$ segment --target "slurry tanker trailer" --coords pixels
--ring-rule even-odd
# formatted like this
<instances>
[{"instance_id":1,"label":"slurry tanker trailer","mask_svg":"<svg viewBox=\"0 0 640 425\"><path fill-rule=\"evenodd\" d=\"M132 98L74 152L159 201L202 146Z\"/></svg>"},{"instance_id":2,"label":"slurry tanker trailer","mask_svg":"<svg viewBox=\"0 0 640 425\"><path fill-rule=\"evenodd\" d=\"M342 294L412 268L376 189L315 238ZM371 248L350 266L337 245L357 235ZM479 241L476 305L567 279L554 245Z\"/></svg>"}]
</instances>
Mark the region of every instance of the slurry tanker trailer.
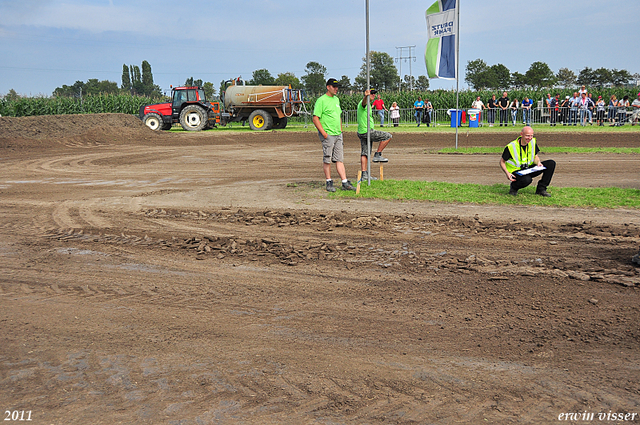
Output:
<instances>
[{"instance_id":1,"label":"slurry tanker trailer","mask_svg":"<svg viewBox=\"0 0 640 425\"><path fill-rule=\"evenodd\" d=\"M197 131L233 122L248 122L252 130L282 129L286 127L288 118L306 113L306 104L309 102L304 99L304 91L286 86L278 86L246 85L244 80L238 78L222 82L223 91L220 96L224 109L220 109L220 103L207 101L203 89L199 87L172 87L171 102L141 106L139 115L144 124L154 130L169 130L173 124L178 123L186 130Z\"/></svg>"}]
</instances>

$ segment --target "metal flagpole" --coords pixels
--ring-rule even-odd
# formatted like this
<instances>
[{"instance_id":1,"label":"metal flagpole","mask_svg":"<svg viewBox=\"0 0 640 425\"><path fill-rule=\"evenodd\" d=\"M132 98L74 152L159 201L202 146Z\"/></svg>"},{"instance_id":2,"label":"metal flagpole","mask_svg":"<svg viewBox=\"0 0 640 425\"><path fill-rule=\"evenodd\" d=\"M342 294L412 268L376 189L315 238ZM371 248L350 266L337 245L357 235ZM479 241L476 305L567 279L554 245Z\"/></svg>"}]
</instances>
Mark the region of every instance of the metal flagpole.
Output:
<instances>
[{"instance_id":1,"label":"metal flagpole","mask_svg":"<svg viewBox=\"0 0 640 425\"><path fill-rule=\"evenodd\" d=\"M456 35L456 117L455 121L456 125L456 132L455 149L458 150L458 128L461 121L461 114L459 110L459 53L460 35L459 22L460 4L460 0L455 0L457 1L456 8L456 15L457 22Z\"/></svg>"},{"instance_id":2,"label":"metal flagpole","mask_svg":"<svg viewBox=\"0 0 640 425\"><path fill-rule=\"evenodd\" d=\"M371 177L371 146L370 123L371 106L370 103L370 96L367 96L367 150L368 148L367 164L368 184L370 187ZM369 0L366 0L366 58L367 90L370 90L370 56L369 33Z\"/></svg>"}]
</instances>

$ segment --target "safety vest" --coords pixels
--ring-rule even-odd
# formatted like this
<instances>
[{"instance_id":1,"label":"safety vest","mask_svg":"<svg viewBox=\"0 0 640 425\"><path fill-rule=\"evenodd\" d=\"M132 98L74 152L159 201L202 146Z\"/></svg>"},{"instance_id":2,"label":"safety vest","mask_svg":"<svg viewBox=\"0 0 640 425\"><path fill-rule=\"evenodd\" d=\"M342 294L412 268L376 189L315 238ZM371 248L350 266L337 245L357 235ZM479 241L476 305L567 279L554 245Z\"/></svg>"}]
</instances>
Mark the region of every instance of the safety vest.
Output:
<instances>
[{"instance_id":1,"label":"safety vest","mask_svg":"<svg viewBox=\"0 0 640 425\"><path fill-rule=\"evenodd\" d=\"M512 173L521 169L530 167L534 162L536 147L536 140L534 137L528 144L525 151L522 147L521 149L520 141L521 137L519 137L507 145L507 146L512 157L505 163L508 172Z\"/></svg>"}]
</instances>

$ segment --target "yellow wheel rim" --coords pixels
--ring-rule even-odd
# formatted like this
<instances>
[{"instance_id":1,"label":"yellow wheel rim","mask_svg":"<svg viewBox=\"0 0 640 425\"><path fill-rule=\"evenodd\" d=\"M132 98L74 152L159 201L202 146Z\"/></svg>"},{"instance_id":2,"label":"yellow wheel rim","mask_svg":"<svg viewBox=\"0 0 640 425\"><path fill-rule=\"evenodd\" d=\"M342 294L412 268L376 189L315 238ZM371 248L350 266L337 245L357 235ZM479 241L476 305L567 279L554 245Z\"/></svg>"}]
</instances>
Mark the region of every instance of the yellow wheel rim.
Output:
<instances>
[{"instance_id":1,"label":"yellow wheel rim","mask_svg":"<svg viewBox=\"0 0 640 425\"><path fill-rule=\"evenodd\" d=\"M254 127L259 128L263 127L265 123L265 121L262 116L258 115L253 118L253 123Z\"/></svg>"}]
</instances>

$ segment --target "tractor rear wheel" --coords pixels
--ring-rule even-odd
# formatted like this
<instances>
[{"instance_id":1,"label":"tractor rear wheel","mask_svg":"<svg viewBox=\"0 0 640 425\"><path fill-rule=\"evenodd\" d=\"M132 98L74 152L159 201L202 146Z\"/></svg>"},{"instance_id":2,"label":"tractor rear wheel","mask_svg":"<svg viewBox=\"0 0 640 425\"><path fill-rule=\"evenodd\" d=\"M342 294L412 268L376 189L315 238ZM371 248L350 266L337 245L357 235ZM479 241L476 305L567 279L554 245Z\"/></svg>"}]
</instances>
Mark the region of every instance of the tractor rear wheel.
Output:
<instances>
[{"instance_id":1,"label":"tractor rear wheel","mask_svg":"<svg viewBox=\"0 0 640 425\"><path fill-rule=\"evenodd\" d=\"M207 123L207 112L201 107L197 105L188 105L181 111L180 116L180 123L183 129L190 131L198 131L202 130L206 127Z\"/></svg>"},{"instance_id":2,"label":"tractor rear wheel","mask_svg":"<svg viewBox=\"0 0 640 425\"><path fill-rule=\"evenodd\" d=\"M288 118L286 117L282 117L284 118L274 119L273 124L273 128L276 129L283 129L287 126Z\"/></svg>"},{"instance_id":3,"label":"tractor rear wheel","mask_svg":"<svg viewBox=\"0 0 640 425\"><path fill-rule=\"evenodd\" d=\"M143 118L143 122L146 126L152 130L157 131L163 128L163 121L160 115L156 113L147 113Z\"/></svg>"},{"instance_id":4,"label":"tractor rear wheel","mask_svg":"<svg viewBox=\"0 0 640 425\"><path fill-rule=\"evenodd\" d=\"M271 115L263 110L259 109L252 112L249 117L249 124L251 129L256 131L265 130L272 128L273 124L273 119Z\"/></svg>"}]
</instances>

